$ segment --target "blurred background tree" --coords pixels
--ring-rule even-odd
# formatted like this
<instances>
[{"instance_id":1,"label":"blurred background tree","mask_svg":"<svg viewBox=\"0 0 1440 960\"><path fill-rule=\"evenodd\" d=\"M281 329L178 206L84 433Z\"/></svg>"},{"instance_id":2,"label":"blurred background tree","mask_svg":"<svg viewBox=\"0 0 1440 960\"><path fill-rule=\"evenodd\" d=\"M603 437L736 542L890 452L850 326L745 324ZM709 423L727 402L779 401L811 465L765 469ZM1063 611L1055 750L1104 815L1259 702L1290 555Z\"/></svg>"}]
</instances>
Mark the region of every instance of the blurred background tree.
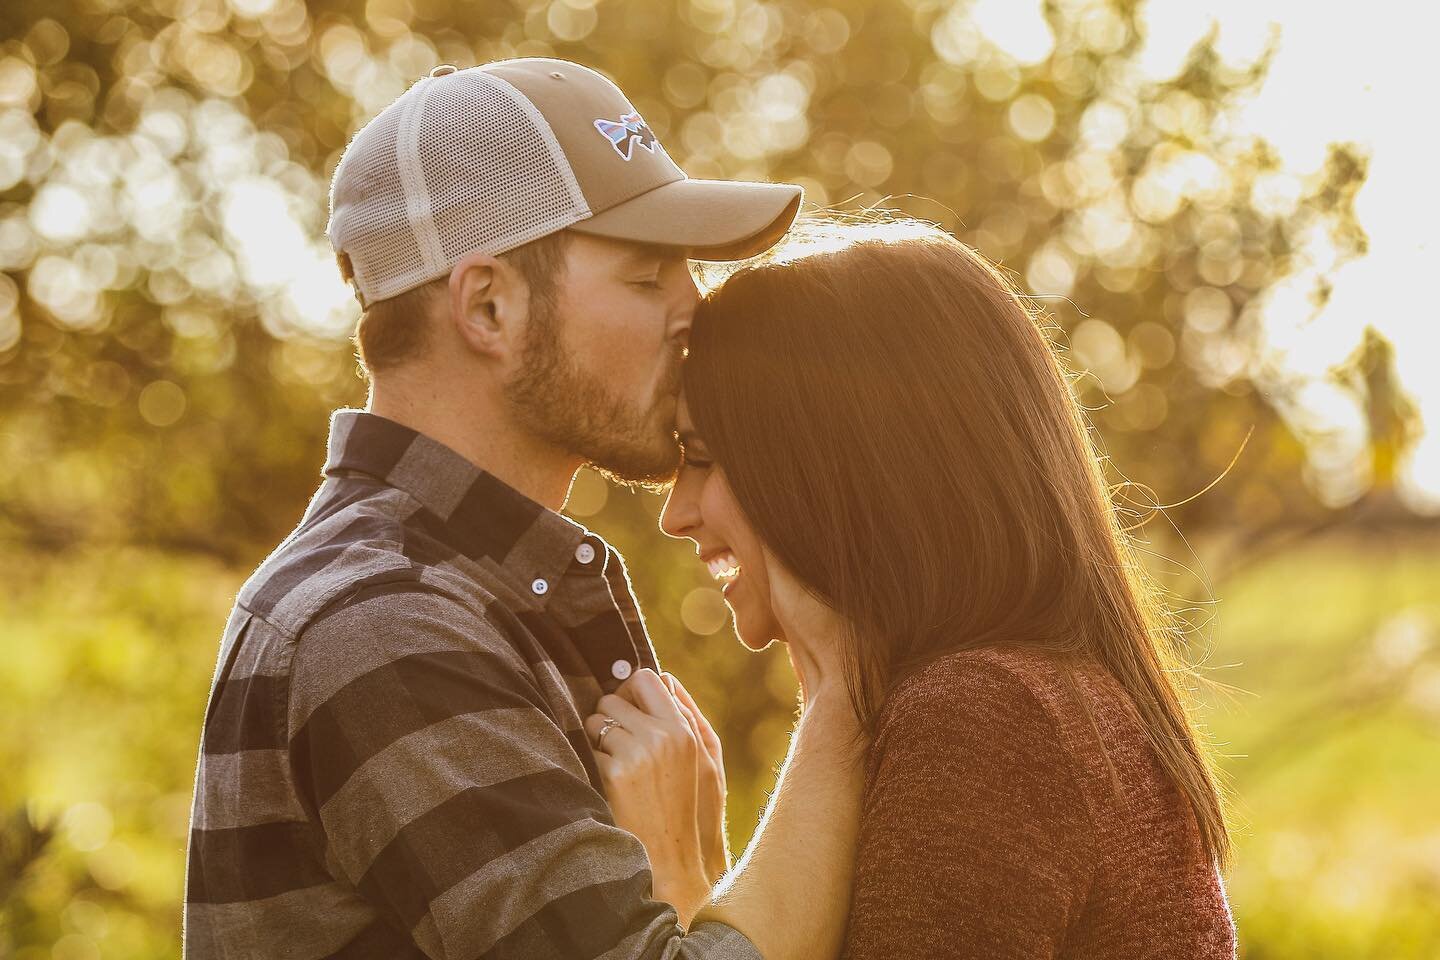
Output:
<instances>
[{"instance_id":1,"label":"blurred background tree","mask_svg":"<svg viewBox=\"0 0 1440 960\"><path fill-rule=\"evenodd\" d=\"M1363 144L1338 142L1314 171L1289 170L1276 148L1235 121L1266 79L1279 36L1242 63L1220 54L1216 30L1195 37L1179 69L1159 79L1142 68L1151 21L1134 0L1049 0L998 37L972 3L755 0L367 0L9 0L0 11L0 552L0 644L9 668L0 678L0 811L15 811L0 829L0 956L175 956L189 791L205 694L224 613L248 571L291 529L318 482L329 410L366 398L347 339L357 313L324 237L328 180L351 133L434 65L533 55L578 59L614 77L689 175L803 182L812 206L885 204L937 221L1008 268L1047 310L1103 442L1121 506L1143 521L1158 503L1178 504L1144 530L1160 574L1195 621L1195 660L1244 662L1216 676L1262 695L1245 716L1213 703L1212 725L1237 780L1243 842L1230 887L1248 957L1432 957L1439 949L1440 827L1415 799L1440 789L1437 742L1437 526L1404 478L1422 423L1390 341L1371 327L1348 360L1317 379L1286 364L1286 344L1327 308L1340 269L1368 252L1355 204L1371 159ZM625 550L661 654L710 711L728 746L733 842L748 838L790 725L794 688L782 655L743 656L728 638L724 605L683 547L657 537L654 496L616 490L584 471L567 509ZM1375 789L1354 803L1345 770L1380 765ZM1211 609L1217 594L1230 606L1221 636ZM1272 321L1283 298L1291 327Z\"/></svg>"}]
</instances>

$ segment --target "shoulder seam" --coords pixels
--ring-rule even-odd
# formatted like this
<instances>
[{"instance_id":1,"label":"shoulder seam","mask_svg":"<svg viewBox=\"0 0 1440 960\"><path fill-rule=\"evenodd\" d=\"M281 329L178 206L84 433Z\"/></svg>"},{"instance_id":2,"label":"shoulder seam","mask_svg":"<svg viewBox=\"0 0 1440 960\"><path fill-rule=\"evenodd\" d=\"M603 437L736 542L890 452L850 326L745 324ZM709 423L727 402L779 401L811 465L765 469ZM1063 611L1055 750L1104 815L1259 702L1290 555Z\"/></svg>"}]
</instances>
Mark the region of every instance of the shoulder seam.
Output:
<instances>
[{"instance_id":1,"label":"shoulder seam","mask_svg":"<svg viewBox=\"0 0 1440 960\"><path fill-rule=\"evenodd\" d=\"M329 620L347 608L371 598L368 594L387 589L442 602L448 606L471 616L493 629L498 637L514 648L513 638L498 619L485 607L478 607L469 600L442 586L421 581L417 572L415 576L361 583L340 593L305 622L293 636L296 640L307 631ZM415 588L406 590L411 584Z\"/></svg>"},{"instance_id":2,"label":"shoulder seam","mask_svg":"<svg viewBox=\"0 0 1440 960\"><path fill-rule=\"evenodd\" d=\"M297 633L301 632L337 613L352 602L357 602L362 594L383 589L398 591L408 584L420 584L421 572L413 566L387 571L373 578L357 580L338 591L308 617ZM444 593L437 589L414 589L414 593Z\"/></svg>"},{"instance_id":3,"label":"shoulder seam","mask_svg":"<svg viewBox=\"0 0 1440 960\"><path fill-rule=\"evenodd\" d=\"M343 595L348 602L365 593L390 587L402 588L413 583L418 588L410 591L413 595L439 600L474 617L490 628L498 640L518 662L524 673L523 679L533 688L540 702L544 703L544 697L534 673L534 667L517 646L511 633L485 609L476 609L472 603L443 588L414 579L403 579L394 581L367 582ZM324 615L310 618L290 640L292 651L299 646L300 638L305 632L337 615L343 607L329 607L321 609ZM293 687L287 687L283 717L287 743L291 733L289 721Z\"/></svg>"}]
</instances>

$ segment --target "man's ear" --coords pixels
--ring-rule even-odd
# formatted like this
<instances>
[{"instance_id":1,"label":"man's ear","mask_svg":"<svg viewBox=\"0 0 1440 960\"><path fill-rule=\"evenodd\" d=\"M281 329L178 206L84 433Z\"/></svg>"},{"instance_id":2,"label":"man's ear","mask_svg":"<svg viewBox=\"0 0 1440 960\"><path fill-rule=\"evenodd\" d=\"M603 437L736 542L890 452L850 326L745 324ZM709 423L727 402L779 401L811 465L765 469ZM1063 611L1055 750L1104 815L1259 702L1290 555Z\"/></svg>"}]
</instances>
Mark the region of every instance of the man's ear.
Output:
<instances>
[{"instance_id":1,"label":"man's ear","mask_svg":"<svg viewBox=\"0 0 1440 960\"><path fill-rule=\"evenodd\" d=\"M477 252L464 257L452 269L449 282L450 317L462 342L475 352L504 362L519 353L523 340L529 309L529 287L514 266L495 256Z\"/></svg>"}]
</instances>

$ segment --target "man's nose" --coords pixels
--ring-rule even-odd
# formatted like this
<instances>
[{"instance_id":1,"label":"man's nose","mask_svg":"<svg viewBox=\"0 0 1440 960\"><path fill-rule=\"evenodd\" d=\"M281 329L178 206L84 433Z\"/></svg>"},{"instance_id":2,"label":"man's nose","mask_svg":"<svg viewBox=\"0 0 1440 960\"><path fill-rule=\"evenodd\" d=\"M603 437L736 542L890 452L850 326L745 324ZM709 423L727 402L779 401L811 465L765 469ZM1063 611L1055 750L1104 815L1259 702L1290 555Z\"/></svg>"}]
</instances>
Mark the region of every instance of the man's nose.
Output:
<instances>
[{"instance_id":1,"label":"man's nose","mask_svg":"<svg viewBox=\"0 0 1440 960\"><path fill-rule=\"evenodd\" d=\"M672 335L683 343L688 344L689 335L695 313L700 301L699 291L687 269L684 282L677 295L679 302L675 315L676 319L672 329Z\"/></svg>"}]
</instances>

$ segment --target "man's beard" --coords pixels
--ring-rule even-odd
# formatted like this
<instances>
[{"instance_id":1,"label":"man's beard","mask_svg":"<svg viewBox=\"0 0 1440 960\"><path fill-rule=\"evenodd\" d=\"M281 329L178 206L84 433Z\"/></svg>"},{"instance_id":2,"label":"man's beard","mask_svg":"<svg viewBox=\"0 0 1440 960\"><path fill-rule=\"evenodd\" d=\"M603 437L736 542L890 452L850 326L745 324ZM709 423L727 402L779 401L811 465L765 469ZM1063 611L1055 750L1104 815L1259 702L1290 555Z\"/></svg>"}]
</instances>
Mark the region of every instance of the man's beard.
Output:
<instances>
[{"instance_id":1,"label":"man's beard","mask_svg":"<svg viewBox=\"0 0 1440 960\"><path fill-rule=\"evenodd\" d=\"M673 480L680 460L672 420L657 422L655 406L643 407L613 393L603 379L583 367L564 347L559 312L553 305L532 299L532 313L523 348L520 373L504 385L505 396L516 422L543 440L580 457L604 475L617 482L658 487ZM673 402L680 386L679 347L670 374L656 395L656 403Z\"/></svg>"}]
</instances>

